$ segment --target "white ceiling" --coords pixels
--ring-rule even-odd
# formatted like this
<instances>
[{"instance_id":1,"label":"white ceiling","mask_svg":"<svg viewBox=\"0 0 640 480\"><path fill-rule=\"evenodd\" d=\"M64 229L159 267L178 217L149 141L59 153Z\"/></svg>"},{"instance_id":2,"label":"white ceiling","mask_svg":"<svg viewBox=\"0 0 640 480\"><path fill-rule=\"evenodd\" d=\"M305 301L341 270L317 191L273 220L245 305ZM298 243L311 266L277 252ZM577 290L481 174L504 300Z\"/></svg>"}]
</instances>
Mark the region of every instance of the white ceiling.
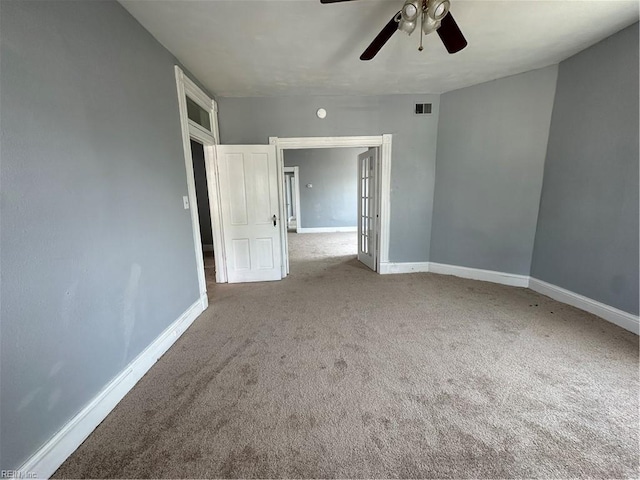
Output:
<instances>
[{"instance_id":1,"label":"white ceiling","mask_svg":"<svg viewBox=\"0 0 640 480\"><path fill-rule=\"evenodd\" d=\"M401 7L404 0L362 0L344 3L321 5L319 0L120 0L121 4L170 51L214 94L222 97L296 95L365 95L407 93L440 93L557 63L638 20L638 1L601 0L579 1L573 0L531 1L451 0L451 11L469 44L465 50L449 56L436 33L425 37L425 50L418 53L419 31L410 36L398 31L371 62L360 61L359 56L380 30Z\"/></svg>"}]
</instances>

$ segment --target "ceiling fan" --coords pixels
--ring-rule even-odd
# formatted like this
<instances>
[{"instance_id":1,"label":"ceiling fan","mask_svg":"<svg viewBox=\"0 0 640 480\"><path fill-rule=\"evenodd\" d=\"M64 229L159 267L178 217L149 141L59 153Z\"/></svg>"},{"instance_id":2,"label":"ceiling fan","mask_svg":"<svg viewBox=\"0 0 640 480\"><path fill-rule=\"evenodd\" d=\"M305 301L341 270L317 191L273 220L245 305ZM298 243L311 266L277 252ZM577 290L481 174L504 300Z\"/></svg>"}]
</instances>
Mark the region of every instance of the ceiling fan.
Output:
<instances>
[{"instance_id":1,"label":"ceiling fan","mask_svg":"<svg viewBox=\"0 0 640 480\"><path fill-rule=\"evenodd\" d=\"M409 35L416 29L417 21L421 23L421 34L419 51L423 51L422 40L422 34L427 35L436 31L447 50L450 54L456 53L467 46L467 42L449 10L450 6L450 0L406 0L401 10L396 13L375 38L359 58L363 60L372 60L381 49L397 30L403 31ZM353 0L320 0L322 4L344 2Z\"/></svg>"}]
</instances>

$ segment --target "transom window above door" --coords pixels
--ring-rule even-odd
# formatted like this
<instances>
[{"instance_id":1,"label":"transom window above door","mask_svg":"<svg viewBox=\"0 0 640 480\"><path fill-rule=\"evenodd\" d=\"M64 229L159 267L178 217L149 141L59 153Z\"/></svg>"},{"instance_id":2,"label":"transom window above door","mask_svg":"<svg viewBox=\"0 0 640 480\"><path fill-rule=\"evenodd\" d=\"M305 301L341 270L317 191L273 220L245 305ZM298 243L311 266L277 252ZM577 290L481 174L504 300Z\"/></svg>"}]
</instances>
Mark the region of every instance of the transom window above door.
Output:
<instances>
[{"instance_id":1,"label":"transom window above door","mask_svg":"<svg viewBox=\"0 0 640 480\"><path fill-rule=\"evenodd\" d=\"M208 131L211 132L211 122L210 113L198 103L194 100L188 96L186 96L187 112L188 119L194 122Z\"/></svg>"}]
</instances>

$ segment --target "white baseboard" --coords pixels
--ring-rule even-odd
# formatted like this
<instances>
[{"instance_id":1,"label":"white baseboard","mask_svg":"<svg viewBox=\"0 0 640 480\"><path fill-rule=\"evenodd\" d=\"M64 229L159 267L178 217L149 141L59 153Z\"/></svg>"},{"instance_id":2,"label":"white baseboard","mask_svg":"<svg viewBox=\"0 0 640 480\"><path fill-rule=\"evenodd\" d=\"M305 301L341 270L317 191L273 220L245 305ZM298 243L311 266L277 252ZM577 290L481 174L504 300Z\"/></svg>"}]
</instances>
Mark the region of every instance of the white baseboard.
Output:
<instances>
[{"instance_id":1,"label":"white baseboard","mask_svg":"<svg viewBox=\"0 0 640 480\"><path fill-rule=\"evenodd\" d=\"M380 264L379 274L396 274L418 272L428 272L437 274L452 275L464 278L489 282L518 287L525 287L564 303L587 311L636 334L640 334L640 321L639 317L573 292L526 275L522 275L430 262L386 262Z\"/></svg>"},{"instance_id":2,"label":"white baseboard","mask_svg":"<svg viewBox=\"0 0 640 480\"><path fill-rule=\"evenodd\" d=\"M429 262L429 271L437 274L452 275L464 278L483 281L512 286L521 287L527 287L529 283L529 276L472 268Z\"/></svg>"},{"instance_id":3,"label":"white baseboard","mask_svg":"<svg viewBox=\"0 0 640 480\"><path fill-rule=\"evenodd\" d=\"M636 334L640 334L640 318L634 315L565 289L531 277L529 284L530 289L556 300L589 312Z\"/></svg>"},{"instance_id":4,"label":"white baseboard","mask_svg":"<svg viewBox=\"0 0 640 480\"><path fill-rule=\"evenodd\" d=\"M452 275L464 278L520 287L528 287L529 276L465 267L429 262L387 262L380 264L380 274L396 274L418 272L427 272L448 275Z\"/></svg>"},{"instance_id":5,"label":"white baseboard","mask_svg":"<svg viewBox=\"0 0 640 480\"><path fill-rule=\"evenodd\" d=\"M301 227L297 228L297 233L324 233L347 232L357 232L357 225L352 227L308 227L310 228L305 227Z\"/></svg>"},{"instance_id":6,"label":"white baseboard","mask_svg":"<svg viewBox=\"0 0 640 480\"><path fill-rule=\"evenodd\" d=\"M404 262L400 263L390 262L380 263L379 270L379 274L397 274L406 273L429 272L429 262Z\"/></svg>"},{"instance_id":7,"label":"white baseboard","mask_svg":"<svg viewBox=\"0 0 640 480\"><path fill-rule=\"evenodd\" d=\"M167 328L116 377L111 381L74 417L57 433L29 458L18 470L29 475L37 475L37 478L49 478L59 467L83 442L155 363L172 345L203 311L203 306L207 304L205 300L199 299L188 308L182 315Z\"/></svg>"},{"instance_id":8,"label":"white baseboard","mask_svg":"<svg viewBox=\"0 0 640 480\"><path fill-rule=\"evenodd\" d=\"M203 244L202 247L203 252L213 252L214 250L214 245L212 244Z\"/></svg>"}]
</instances>

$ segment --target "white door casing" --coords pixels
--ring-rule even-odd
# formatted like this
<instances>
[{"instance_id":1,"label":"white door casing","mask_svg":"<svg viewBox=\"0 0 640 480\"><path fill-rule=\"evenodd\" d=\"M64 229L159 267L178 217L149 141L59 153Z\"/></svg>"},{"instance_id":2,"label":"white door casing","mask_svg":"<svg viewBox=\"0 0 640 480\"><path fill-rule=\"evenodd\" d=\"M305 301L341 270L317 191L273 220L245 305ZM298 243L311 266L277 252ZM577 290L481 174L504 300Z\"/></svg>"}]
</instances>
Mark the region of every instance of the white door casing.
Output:
<instances>
[{"instance_id":1,"label":"white door casing","mask_svg":"<svg viewBox=\"0 0 640 480\"><path fill-rule=\"evenodd\" d=\"M378 217L377 210L378 203L377 198L378 159L377 148L369 148L368 151L358 155L358 260L376 272L377 234L377 221Z\"/></svg>"},{"instance_id":2,"label":"white door casing","mask_svg":"<svg viewBox=\"0 0 640 480\"><path fill-rule=\"evenodd\" d=\"M187 183L187 189L193 234L195 255L201 302L204 310L208 305L208 301L198 212L190 140L193 139L203 144L205 152L205 163L210 204L217 282L226 282L226 273L225 256L222 239L222 227L217 214L218 210L218 202L217 181L214 170L214 163L212 146L219 143L219 138L217 112L217 104L191 80L184 73L180 67L175 65L175 73L178 101ZM186 100L187 96L209 114L210 130L204 128L188 118L188 112Z\"/></svg>"},{"instance_id":3,"label":"white door casing","mask_svg":"<svg viewBox=\"0 0 640 480\"><path fill-rule=\"evenodd\" d=\"M271 145L215 145L219 173L221 208L227 266L228 283L253 282L278 280L282 279L280 212L277 168L275 147Z\"/></svg>"}]
</instances>

